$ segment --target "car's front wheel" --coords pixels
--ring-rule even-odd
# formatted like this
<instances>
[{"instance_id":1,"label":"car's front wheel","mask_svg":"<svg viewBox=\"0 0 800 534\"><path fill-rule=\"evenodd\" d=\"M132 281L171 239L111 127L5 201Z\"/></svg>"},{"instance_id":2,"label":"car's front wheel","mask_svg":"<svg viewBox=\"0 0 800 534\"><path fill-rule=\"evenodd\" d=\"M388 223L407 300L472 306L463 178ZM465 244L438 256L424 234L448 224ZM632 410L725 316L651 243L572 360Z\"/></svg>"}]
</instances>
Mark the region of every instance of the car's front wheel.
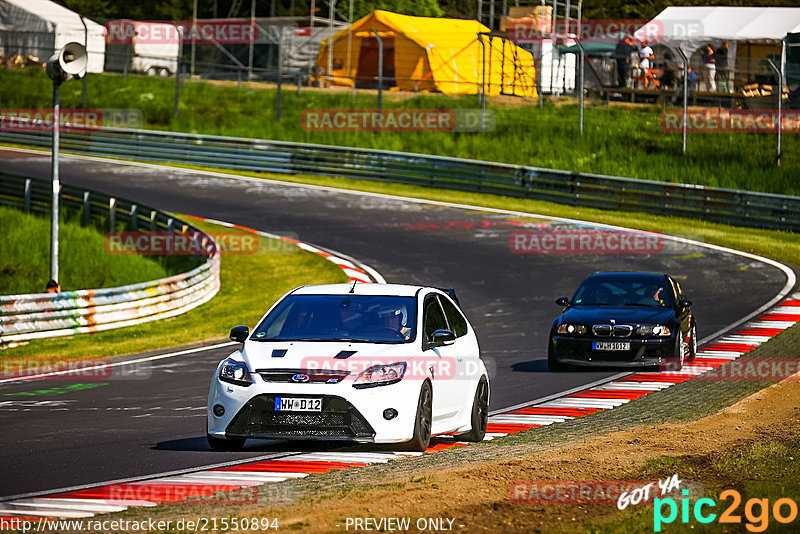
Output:
<instances>
[{"instance_id":1,"label":"car's front wheel","mask_svg":"<svg viewBox=\"0 0 800 534\"><path fill-rule=\"evenodd\" d=\"M401 450L407 451L424 452L428 447L430 442L432 423L432 390L430 382L425 381L422 386L420 393L414 427L414 432L411 440L400 445Z\"/></svg>"},{"instance_id":2,"label":"car's front wheel","mask_svg":"<svg viewBox=\"0 0 800 534\"><path fill-rule=\"evenodd\" d=\"M552 339L548 347L548 365L549 371L554 372L564 372L568 370L568 365L565 364L559 361L556 356L555 350L553 346Z\"/></svg>"},{"instance_id":3,"label":"car's front wheel","mask_svg":"<svg viewBox=\"0 0 800 534\"><path fill-rule=\"evenodd\" d=\"M483 376L479 382L476 391L473 403L471 418L472 429L466 433L456 435L454 439L465 441L474 442L478 442L484 439L488 423L488 413L489 391L488 381Z\"/></svg>"},{"instance_id":4,"label":"car's front wheel","mask_svg":"<svg viewBox=\"0 0 800 534\"><path fill-rule=\"evenodd\" d=\"M223 438L207 434L208 444L212 449L222 451L229 451L238 450L242 448L246 442L246 438L237 437Z\"/></svg>"}]
</instances>

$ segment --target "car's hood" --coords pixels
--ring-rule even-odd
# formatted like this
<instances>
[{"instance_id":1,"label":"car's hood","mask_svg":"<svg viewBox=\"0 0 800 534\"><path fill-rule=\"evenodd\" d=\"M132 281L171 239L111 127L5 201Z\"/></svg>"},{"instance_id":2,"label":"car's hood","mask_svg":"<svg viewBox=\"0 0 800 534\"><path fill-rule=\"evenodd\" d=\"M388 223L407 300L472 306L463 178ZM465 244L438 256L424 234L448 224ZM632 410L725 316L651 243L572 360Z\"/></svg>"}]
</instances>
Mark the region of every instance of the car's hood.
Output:
<instances>
[{"instance_id":1,"label":"car's hood","mask_svg":"<svg viewBox=\"0 0 800 534\"><path fill-rule=\"evenodd\" d=\"M265 369L339 369L352 371L373 365L394 363L407 360L419 352L418 342L395 344L345 342L315 342L305 341L283 342L262 342L247 340L242 355L250 370Z\"/></svg>"},{"instance_id":2,"label":"car's hood","mask_svg":"<svg viewBox=\"0 0 800 534\"><path fill-rule=\"evenodd\" d=\"M612 319L618 324L661 324L671 321L674 316L673 311L669 308L639 307L632 306L628 307L593 306L589 307L570 308L562 313L562 322L567 323L573 323L590 325L597 324L608 324Z\"/></svg>"}]
</instances>

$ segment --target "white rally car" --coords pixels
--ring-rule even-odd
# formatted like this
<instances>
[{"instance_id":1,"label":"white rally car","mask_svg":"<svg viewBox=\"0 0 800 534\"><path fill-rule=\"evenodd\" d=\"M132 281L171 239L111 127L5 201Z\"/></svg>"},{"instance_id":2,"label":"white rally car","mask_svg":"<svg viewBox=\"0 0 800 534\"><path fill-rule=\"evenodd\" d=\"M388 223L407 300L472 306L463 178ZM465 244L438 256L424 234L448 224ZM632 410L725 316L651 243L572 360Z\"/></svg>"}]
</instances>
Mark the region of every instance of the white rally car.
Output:
<instances>
[{"instance_id":1,"label":"white rally car","mask_svg":"<svg viewBox=\"0 0 800 534\"><path fill-rule=\"evenodd\" d=\"M243 346L219 364L212 379L208 400L207 433L210 446L215 449L239 449L248 438L341 440L378 443L402 443L400 449L420 451L427 448L431 435L450 434L467 441L482 441L488 421L489 382L474 330L462 312L453 292L402 284L345 284L306 286L290 291L269 309L252 333L245 325L231 329L230 338Z\"/></svg>"}]
</instances>

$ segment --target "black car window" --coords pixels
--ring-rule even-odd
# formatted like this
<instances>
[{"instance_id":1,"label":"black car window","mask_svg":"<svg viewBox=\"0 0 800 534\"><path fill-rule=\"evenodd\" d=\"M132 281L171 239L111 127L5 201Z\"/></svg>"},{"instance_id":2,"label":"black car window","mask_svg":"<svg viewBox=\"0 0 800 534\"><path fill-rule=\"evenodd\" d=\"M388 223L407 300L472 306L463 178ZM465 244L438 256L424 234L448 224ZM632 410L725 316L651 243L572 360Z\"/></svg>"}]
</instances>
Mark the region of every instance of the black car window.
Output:
<instances>
[{"instance_id":1,"label":"black car window","mask_svg":"<svg viewBox=\"0 0 800 534\"><path fill-rule=\"evenodd\" d=\"M581 285L573 298L573 306L631 306L654 307L669 307L673 305L674 295L672 285L665 279L658 279L616 278L599 280L589 278Z\"/></svg>"},{"instance_id":2,"label":"black car window","mask_svg":"<svg viewBox=\"0 0 800 534\"><path fill-rule=\"evenodd\" d=\"M449 300L449 299L440 296L439 299L441 302L451 330L455 333L456 337L461 337L467 334L467 321L455 305Z\"/></svg>"},{"instance_id":3,"label":"black car window","mask_svg":"<svg viewBox=\"0 0 800 534\"><path fill-rule=\"evenodd\" d=\"M438 300L434 295L426 299L424 309L424 326L425 338L427 341L431 341L433 332L439 329L447 329L447 323Z\"/></svg>"}]
</instances>

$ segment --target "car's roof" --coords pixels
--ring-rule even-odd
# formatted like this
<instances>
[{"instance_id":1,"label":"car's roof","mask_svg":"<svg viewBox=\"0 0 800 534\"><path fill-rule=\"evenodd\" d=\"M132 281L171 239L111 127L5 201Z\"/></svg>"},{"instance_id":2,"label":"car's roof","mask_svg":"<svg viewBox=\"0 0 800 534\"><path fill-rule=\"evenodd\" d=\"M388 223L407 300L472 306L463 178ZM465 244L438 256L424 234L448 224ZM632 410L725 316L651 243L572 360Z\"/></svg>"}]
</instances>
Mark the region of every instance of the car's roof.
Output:
<instances>
[{"instance_id":1,"label":"car's roof","mask_svg":"<svg viewBox=\"0 0 800 534\"><path fill-rule=\"evenodd\" d=\"M606 278L621 279L627 278L634 279L641 279L664 280L667 275L662 273L638 272L599 272L591 275L586 279L593 279L593 280Z\"/></svg>"},{"instance_id":2,"label":"car's roof","mask_svg":"<svg viewBox=\"0 0 800 534\"><path fill-rule=\"evenodd\" d=\"M339 295L352 294L359 295L404 296L415 296L420 289L425 289L421 286L417 286L397 284L356 283L354 288L352 281L351 283L315 285L305 286L299 288L292 293L296 295Z\"/></svg>"}]
</instances>

